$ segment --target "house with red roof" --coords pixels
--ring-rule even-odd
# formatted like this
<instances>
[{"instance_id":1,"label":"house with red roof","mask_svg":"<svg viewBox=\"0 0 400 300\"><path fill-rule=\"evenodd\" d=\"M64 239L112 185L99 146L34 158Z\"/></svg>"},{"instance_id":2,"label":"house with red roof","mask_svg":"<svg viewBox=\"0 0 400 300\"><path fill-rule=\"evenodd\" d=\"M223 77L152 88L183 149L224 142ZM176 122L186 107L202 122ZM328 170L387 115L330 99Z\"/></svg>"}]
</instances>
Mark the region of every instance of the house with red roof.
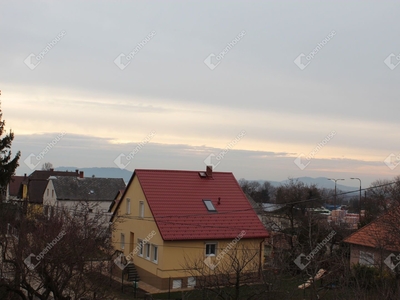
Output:
<instances>
[{"instance_id":1,"label":"house with red roof","mask_svg":"<svg viewBox=\"0 0 400 300\"><path fill-rule=\"evenodd\" d=\"M350 265L357 264L378 267L387 267L394 269L400 262L400 260L396 258L400 251L400 232L399 228L400 222L400 206L373 221L344 239L345 242L351 245L350 260ZM394 258L397 261L393 261Z\"/></svg>"},{"instance_id":2,"label":"house with red roof","mask_svg":"<svg viewBox=\"0 0 400 300\"><path fill-rule=\"evenodd\" d=\"M232 250L227 248L235 239L235 244L250 247L256 252L253 259L257 266L248 272L258 272L262 268L264 260L264 241L269 235L231 172L214 172L210 166L204 171L157 170L139 169L135 170L120 200L117 204L111 220L115 226L112 239L116 249L121 252L121 259L115 263L122 269L127 267L136 269L135 278L162 290L173 288L184 288L196 286L196 278L187 269L185 262L197 259L204 261L204 268L215 266L216 259L224 259L222 254Z\"/></svg>"}]
</instances>

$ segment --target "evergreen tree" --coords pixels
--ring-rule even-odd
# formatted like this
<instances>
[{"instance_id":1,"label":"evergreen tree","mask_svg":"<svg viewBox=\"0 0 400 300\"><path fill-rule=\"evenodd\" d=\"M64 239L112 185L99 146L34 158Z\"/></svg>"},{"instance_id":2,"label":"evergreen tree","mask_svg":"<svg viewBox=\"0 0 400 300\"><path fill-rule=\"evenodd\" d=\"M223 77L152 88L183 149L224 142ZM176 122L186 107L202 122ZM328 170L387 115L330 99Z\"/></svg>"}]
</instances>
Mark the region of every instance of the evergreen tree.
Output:
<instances>
[{"instance_id":1,"label":"evergreen tree","mask_svg":"<svg viewBox=\"0 0 400 300\"><path fill-rule=\"evenodd\" d=\"M0 202L3 196L4 190L11 179L11 176L14 175L16 169L19 165L18 162L21 154L19 150L13 159L12 157L11 148L12 142L14 138L14 133L11 131L7 134L5 130L5 122L2 117L1 102L0 103L0 186L1 190L0 197ZM3 133L6 135L3 138ZM1 90L0 93L1 96Z\"/></svg>"}]
</instances>

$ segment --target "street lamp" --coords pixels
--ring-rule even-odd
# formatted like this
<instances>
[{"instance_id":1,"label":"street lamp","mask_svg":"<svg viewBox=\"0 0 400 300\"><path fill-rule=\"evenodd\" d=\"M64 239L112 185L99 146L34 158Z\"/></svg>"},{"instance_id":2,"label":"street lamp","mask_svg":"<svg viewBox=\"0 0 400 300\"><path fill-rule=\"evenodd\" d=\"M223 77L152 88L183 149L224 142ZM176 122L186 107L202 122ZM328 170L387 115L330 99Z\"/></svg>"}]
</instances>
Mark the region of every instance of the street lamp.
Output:
<instances>
[{"instance_id":1,"label":"street lamp","mask_svg":"<svg viewBox=\"0 0 400 300\"><path fill-rule=\"evenodd\" d=\"M328 180L331 180L335 182L335 191L334 206L334 207L336 211L336 206L337 190L337 181L341 180L345 180L343 179L338 179L328 178Z\"/></svg>"},{"instance_id":2,"label":"street lamp","mask_svg":"<svg viewBox=\"0 0 400 300\"><path fill-rule=\"evenodd\" d=\"M360 184L359 189L359 221L361 221L361 189L362 191L361 184L361 179L359 178L349 178L354 180L356 180L354 179L359 180Z\"/></svg>"}]
</instances>

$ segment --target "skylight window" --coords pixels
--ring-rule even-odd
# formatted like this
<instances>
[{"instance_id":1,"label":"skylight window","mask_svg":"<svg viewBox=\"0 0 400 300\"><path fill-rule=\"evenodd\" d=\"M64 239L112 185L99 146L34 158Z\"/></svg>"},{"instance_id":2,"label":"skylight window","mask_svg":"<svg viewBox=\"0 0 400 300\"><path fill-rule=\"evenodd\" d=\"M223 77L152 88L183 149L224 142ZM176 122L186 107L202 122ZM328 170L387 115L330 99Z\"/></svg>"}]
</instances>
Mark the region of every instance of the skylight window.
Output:
<instances>
[{"instance_id":1,"label":"skylight window","mask_svg":"<svg viewBox=\"0 0 400 300\"><path fill-rule=\"evenodd\" d=\"M203 198L203 201L206 207L209 212L217 212L217 211L214 206L211 200L204 200Z\"/></svg>"}]
</instances>

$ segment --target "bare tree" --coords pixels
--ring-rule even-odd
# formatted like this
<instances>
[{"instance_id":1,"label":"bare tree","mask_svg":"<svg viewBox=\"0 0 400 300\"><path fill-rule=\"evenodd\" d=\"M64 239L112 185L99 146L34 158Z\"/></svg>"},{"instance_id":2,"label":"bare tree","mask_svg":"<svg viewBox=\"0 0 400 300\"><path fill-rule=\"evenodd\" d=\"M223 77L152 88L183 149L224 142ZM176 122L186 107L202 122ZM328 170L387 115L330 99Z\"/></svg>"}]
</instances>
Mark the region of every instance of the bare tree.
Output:
<instances>
[{"instance_id":1,"label":"bare tree","mask_svg":"<svg viewBox=\"0 0 400 300\"><path fill-rule=\"evenodd\" d=\"M40 169L48 171L51 169L53 169L53 164L49 162L46 162L42 164L42 168Z\"/></svg>"},{"instance_id":2,"label":"bare tree","mask_svg":"<svg viewBox=\"0 0 400 300\"><path fill-rule=\"evenodd\" d=\"M0 282L0 288L7 289L9 299L31 299L35 297L42 300L53 298L58 300L79 299L84 297L102 299L111 299L103 290L106 285L102 281L101 270L108 270L112 251L110 236L110 229L103 215L93 214L81 207L72 210L58 209L50 219L43 215L34 215L31 211L28 218L23 215L17 221L9 220L9 224L5 227L1 227L0 235L2 264L1 268L4 278ZM7 214L7 211L2 211L1 214Z\"/></svg>"},{"instance_id":3,"label":"bare tree","mask_svg":"<svg viewBox=\"0 0 400 300\"><path fill-rule=\"evenodd\" d=\"M265 278L260 263L260 246L258 243L244 244L240 242L228 251L224 251L225 255L219 259L213 260L201 256L194 258L185 257L185 262L183 267L190 276L196 277L196 288L203 290L203 298L210 299L260 299L269 292L269 287L265 282ZM256 286L253 284L260 283Z\"/></svg>"}]
</instances>

